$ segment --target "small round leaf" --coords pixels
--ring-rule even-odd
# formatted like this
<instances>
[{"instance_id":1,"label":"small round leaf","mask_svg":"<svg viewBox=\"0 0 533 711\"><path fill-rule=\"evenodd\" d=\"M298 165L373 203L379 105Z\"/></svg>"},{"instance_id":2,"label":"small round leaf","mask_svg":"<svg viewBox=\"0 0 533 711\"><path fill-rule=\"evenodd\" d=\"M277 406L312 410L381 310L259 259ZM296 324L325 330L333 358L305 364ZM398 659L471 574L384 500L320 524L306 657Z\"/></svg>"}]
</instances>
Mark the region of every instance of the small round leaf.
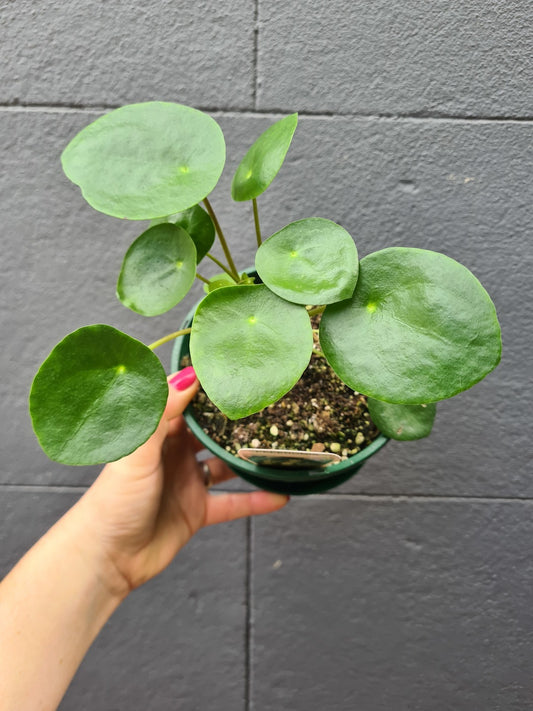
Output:
<instances>
[{"instance_id":1,"label":"small round leaf","mask_svg":"<svg viewBox=\"0 0 533 711\"><path fill-rule=\"evenodd\" d=\"M291 143L293 135L297 125L298 117L296 113L284 118L271 125L254 143L247 152L238 167L233 179L231 188L232 198L236 201L246 201L258 197L266 190L279 172Z\"/></svg>"},{"instance_id":2,"label":"small round leaf","mask_svg":"<svg viewBox=\"0 0 533 711\"><path fill-rule=\"evenodd\" d=\"M377 399L399 404L418 404L443 400L471 387L497 366L501 356L501 335L494 305L484 288L466 267L440 253L412 248L389 248L369 255L361 260L358 282L352 298L325 308L320 325L320 342L326 358L339 377L353 389Z\"/></svg>"},{"instance_id":3,"label":"small round leaf","mask_svg":"<svg viewBox=\"0 0 533 711\"><path fill-rule=\"evenodd\" d=\"M201 201L213 190L221 174L225 160L225 143L221 129L210 116L193 108L169 102L147 102L122 107L102 116L78 133L63 151L62 158L63 169L68 178L81 188L84 197L91 206L108 215L135 220L158 218L185 210Z\"/></svg>"},{"instance_id":4,"label":"small round leaf","mask_svg":"<svg viewBox=\"0 0 533 711\"><path fill-rule=\"evenodd\" d=\"M353 239L345 229L330 220L315 217L304 219L291 223L273 235L261 245L257 251L255 263L256 269L263 282L280 297L299 304L328 304L350 298L353 292L358 278L358 255Z\"/></svg>"},{"instance_id":5,"label":"small round leaf","mask_svg":"<svg viewBox=\"0 0 533 711\"><path fill-rule=\"evenodd\" d=\"M230 276L224 272L222 272L210 278L209 283L205 283L203 286L204 292L207 294L218 289L236 285L235 280Z\"/></svg>"},{"instance_id":6,"label":"small round leaf","mask_svg":"<svg viewBox=\"0 0 533 711\"><path fill-rule=\"evenodd\" d=\"M95 325L82 328L70 334L55 347L41 366L33 382L30 395L30 409L34 430L44 451L51 459L65 464L80 465L98 464L115 460L130 453L147 440L156 429L165 407L168 395L168 387L164 370L158 358L142 343L107 325Z\"/></svg>"},{"instance_id":7,"label":"small round leaf","mask_svg":"<svg viewBox=\"0 0 533 711\"><path fill-rule=\"evenodd\" d=\"M280 299L264 285L244 285L218 289L207 295L197 308L193 321L190 342L191 359L198 377L210 399L232 420L257 412L285 395L296 383L309 363L313 343L311 323L305 308Z\"/></svg>"},{"instance_id":8,"label":"small round leaf","mask_svg":"<svg viewBox=\"0 0 533 711\"><path fill-rule=\"evenodd\" d=\"M403 441L420 439L429 435L432 429L436 413L436 403L409 405L393 404L368 398L368 409L373 422L384 435L390 438Z\"/></svg>"},{"instance_id":9,"label":"small round leaf","mask_svg":"<svg viewBox=\"0 0 533 711\"><path fill-rule=\"evenodd\" d=\"M117 286L117 296L124 305L134 311L146 316L153 316L161 314L173 308L188 292L194 282L196 270L196 250L193 240L182 228L170 223L161 223L150 228L134 241L125 255Z\"/></svg>"},{"instance_id":10,"label":"small round leaf","mask_svg":"<svg viewBox=\"0 0 533 711\"><path fill-rule=\"evenodd\" d=\"M209 283L204 284L204 292L207 294L219 288L238 285L240 286L245 285L251 285L255 283L255 278L249 275L245 272L241 272L238 284L236 284L235 280L225 272L222 272L212 277L209 281Z\"/></svg>"},{"instance_id":11,"label":"small round leaf","mask_svg":"<svg viewBox=\"0 0 533 711\"><path fill-rule=\"evenodd\" d=\"M200 205L195 205L187 210L162 218L157 218L151 221L151 226L168 222L183 228L189 235L195 244L197 253L197 264L199 264L209 251L214 243L215 237L215 228L210 216Z\"/></svg>"}]
</instances>

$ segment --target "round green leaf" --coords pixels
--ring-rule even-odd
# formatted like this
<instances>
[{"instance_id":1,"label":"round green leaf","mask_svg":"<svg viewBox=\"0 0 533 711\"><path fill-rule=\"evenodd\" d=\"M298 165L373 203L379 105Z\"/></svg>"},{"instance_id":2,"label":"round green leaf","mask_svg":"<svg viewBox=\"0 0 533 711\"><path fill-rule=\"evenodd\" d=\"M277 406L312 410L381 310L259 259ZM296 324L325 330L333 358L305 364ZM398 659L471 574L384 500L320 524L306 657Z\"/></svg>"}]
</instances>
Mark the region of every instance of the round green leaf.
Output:
<instances>
[{"instance_id":1,"label":"round green leaf","mask_svg":"<svg viewBox=\"0 0 533 711\"><path fill-rule=\"evenodd\" d=\"M328 304L349 298L353 292L358 278L358 259L357 250L352 238L346 230L339 225L329 220L321 218L308 218L291 223L265 241L257 250L255 263L256 269L263 282L280 297L299 304Z\"/></svg>"},{"instance_id":2,"label":"round green leaf","mask_svg":"<svg viewBox=\"0 0 533 711\"><path fill-rule=\"evenodd\" d=\"M157 218L151 221L151 226L167 222L175 224L184 229L189 235L195 244L197 253L197 264L199 264L209 251L214 243L215 237L215 228L210 216L200 205L195 205L187 210L162 218Z\"/></svg>"},{"instance_id":3,"label":"round green leaf","mask_svg":"<svg viewBox=\"0 0 533 711\"><path fill-rule=\"evenodd\" d=\"M409 405L393 404L368 398L368 409L373 422L384 435L390 438L403 441L420 439L429 435L432 429L436 413L436 403Z\"/></svg>"},{"instance_id":4,"label":"round green leaf","mask_svg":"<svg viewBox=\"0 0 533 711\"><path fill-rule=\"evenodd\" d=\"M44 451L51 459L65 464L82 465L98 464L115 460L130 453L147 440L156 429L165 407L168 395L168 387L164 370L158 358L142 343L109 326L95 325L81 328L70 334L55 347L41 366L33 382L30 395L30 409L34 430Z\"/></svg>"},{"instance_id":5,"label":"round green leaf","mask_svg":"<svg viewBox=\"0 0 533 711\"><path fill-rule=\"evenodd\" d=\"M80 188L87 202L97 210L116 217L139 220L161 217L182 211L198 203L213 190L221 174L225 160L225 144L222 132L217 123L205 113L183 105L165 102L147 102L122 107L102 116L78 133L63 151L62 163L66 176Z\"/></svg>"},{"instance_id":6,"label":"round green leaf","mask_svg":"<svg viewBox=\"0 0 533 711\"><path fill-rule=\"evenodd\" d=\"M305 308L280 299L264 285L244 285L218 289L207 295L197 308L193 321L190 342L191 359L198 377L210 399L231 419L241 418L256 412L279 399L293 387L309 363L313 342L311 324Z\"/></svg>"},{"instance_id":7,"label":"round green leaf","mask_svg":"<svg viewBox=\"0 0 533 711\"><path fill-rule=\"evenodd\" d=\"M149 228L132 244L125 255L117 286L117 296L124 305L134 311L146 316L153 316L161 314L173 308L188 292L195 278L196 268L196 250L193 240L182 228L170 223L162 223Z\"/></svg>"},{"instance_id":8,"label":"round green leaf","mask_svg":"<svg viewBox=\"0 0 533 711\"><path fill-rule=\"evenodd\" d=\"M340 378L353 389L380 400L402 404L417 404L443 400L471 387L497 366L501 356L501 335L494 305L482 285L466 267L440 253L410 248L390 248L369 255L361 261L358 281L352 299L326 307L320 326L320 342L326 358Z\"/></svg>"},{"instance_id":9,"label":"round green leaf","mask_svg":"<svg viewBox=\"0 0 533 711\"><path fill-rule=\"evenodd\" d=\"M284 118L271 125L254 143L247 152L237 169L233 179L231 188L232 198L236 201L246 201L257 197L265 191L277 175L283 163L297 125L298 117L296 113Z\"/></svg>"}]
</instances>

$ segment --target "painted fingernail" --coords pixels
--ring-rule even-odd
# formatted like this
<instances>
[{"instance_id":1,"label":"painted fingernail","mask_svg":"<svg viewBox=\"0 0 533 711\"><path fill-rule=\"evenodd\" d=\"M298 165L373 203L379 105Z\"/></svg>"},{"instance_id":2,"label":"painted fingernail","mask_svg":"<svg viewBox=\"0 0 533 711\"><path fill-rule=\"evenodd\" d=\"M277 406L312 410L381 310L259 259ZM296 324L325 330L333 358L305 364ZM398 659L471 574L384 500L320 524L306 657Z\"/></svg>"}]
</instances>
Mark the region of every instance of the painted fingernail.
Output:
<instances>
[{"instance_id":1,"label":"painted fingernail","mask_svg":"<svg viewBox=\"0 0 533 711\"><path fill-rule=\"evenodd\" d=\"M184 391L196 382L197 378L196 374L192 366L190 366L185 368L176 374L169 382L176 390L180 391Z\"/></svg>"}]
</instances>

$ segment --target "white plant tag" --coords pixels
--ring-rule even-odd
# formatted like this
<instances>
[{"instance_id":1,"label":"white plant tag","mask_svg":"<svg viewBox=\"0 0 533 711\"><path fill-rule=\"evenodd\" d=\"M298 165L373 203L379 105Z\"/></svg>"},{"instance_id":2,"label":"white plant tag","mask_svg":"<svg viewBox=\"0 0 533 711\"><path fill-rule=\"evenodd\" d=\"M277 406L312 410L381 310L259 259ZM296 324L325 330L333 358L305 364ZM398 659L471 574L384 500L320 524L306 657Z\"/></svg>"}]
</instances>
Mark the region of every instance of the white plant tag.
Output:
<instances>
[{"instance_id":1,"label":"white plant tag","mask_svg":"<svg viewBox=\"0 0 533 711\"><path fill-rule=\"evenodd\" d=\"M238 456L244 460L260 466L294 469L320 469L330 464L340 462L342 457L334 453L276 449L260 448L241 448L238 452Z\"/></svg>"}]
</instances>

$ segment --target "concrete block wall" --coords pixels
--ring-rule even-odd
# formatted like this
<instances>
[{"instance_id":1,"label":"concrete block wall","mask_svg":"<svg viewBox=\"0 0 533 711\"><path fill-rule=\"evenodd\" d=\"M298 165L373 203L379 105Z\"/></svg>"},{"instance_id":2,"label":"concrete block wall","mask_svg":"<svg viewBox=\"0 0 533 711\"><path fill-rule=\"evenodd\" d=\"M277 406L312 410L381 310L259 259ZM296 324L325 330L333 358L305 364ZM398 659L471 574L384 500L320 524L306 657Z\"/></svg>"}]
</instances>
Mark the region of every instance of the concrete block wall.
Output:
<instances>
[{"instance_id":1,"label":"concrete block wall","mask_svg":"<svg viewBox=\"0 0 533 711\"><path fill-rule=\"evenodd\" d=\"M504 352L500 368L472 390L441 405L433 436L419 443L389 444L351 482L325 495L296 499L276 515L202 532L163 575L132 595L103 631L79 671L60 709L226 711L473 711L522 711L533 708L533 522L531 344L533 78L531 5L527 0L457 1L267 0L197 1L89 0L85 2L13 0L0 3L0 53L1 363L0 575L89 487L98 469L62 467L47 460L32 435L26 399L33 374L53 345L69 331L86 323L108 322L147 342L175 328L194 299L169 314L150 320L126 311L114 298L114 285L124 252L139 228L94 212L60 171L59 156L68 139L99 114L124 103L156 99L179 101L206 110L221 123L228 145L228 166L212 199L242 267L252 263L254 238L247 207L228 200L231 175L245 149L272 120L295 110L301 121L286 163L270 190L259 201L264 232L271 233L290 221L314 214L339 221L354 237L362 255L391 244L436 249L468 265L492 294L503 326ZM160 354L168 364L170 348Z\"/></svg>"}]
</instances>

